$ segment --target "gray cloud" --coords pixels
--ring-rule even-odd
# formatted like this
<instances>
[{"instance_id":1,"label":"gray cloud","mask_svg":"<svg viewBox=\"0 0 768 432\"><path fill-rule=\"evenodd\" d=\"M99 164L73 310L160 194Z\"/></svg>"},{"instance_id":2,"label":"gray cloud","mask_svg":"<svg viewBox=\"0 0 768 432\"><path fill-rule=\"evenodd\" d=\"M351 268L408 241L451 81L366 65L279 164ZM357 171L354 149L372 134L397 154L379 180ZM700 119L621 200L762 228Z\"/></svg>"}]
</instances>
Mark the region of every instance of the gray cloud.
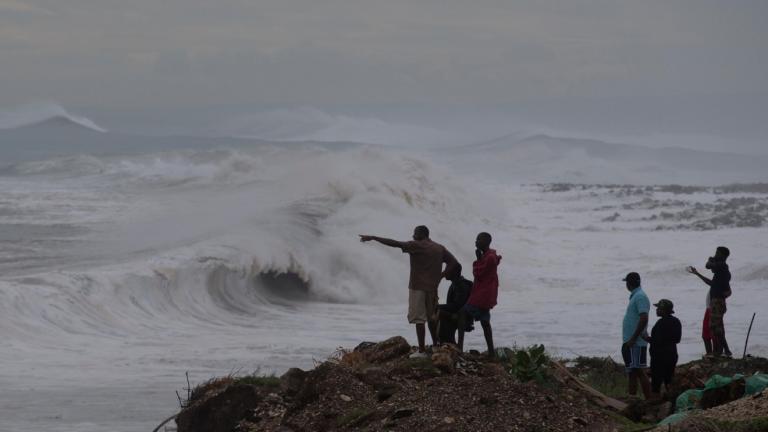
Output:
<instances>
[{"instance_id":1,"label":"gray cloud","mask_svg":"<svg viewBox=\"0 0 768 432\"><path fill-rule=\"evenodd\" d=\"M7 106L33 98L54 99L65 105L108 109L179 108L204 105L263 104L323 106L393 104L432 106L443 104L527 107L542 117L576 122L577 117L594 118L627 102L638 123L663 128L653 113L637 113L637 105L674 117L680 109L710 115L705 132L729 133L731 129L753 128L752 137L766 133L766 126L748 120L758 110L757 118L768 113L768 28L768 2L740 0L725 2L710 0L652 1L565 0L559 1L475 1L438 0L404 1L223 0L216 2L197 0L134 1L97 0L0 0L0 58L0 97ZM697 105L727 100L729 111L719 116ZM576 112L572 118L560 108L584 102L590 113ZM586 118L581 124L599 126Z\"/></svg>"}]
</instances>

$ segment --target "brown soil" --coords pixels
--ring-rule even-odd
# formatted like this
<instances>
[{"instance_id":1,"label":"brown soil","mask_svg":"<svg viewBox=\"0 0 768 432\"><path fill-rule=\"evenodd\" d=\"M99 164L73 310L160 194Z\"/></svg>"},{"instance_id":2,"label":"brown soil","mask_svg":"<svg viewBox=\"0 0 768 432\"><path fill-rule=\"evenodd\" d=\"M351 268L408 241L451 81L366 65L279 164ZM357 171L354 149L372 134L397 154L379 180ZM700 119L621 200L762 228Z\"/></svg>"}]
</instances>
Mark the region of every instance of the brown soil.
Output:
<instances>
[{"instance_id":1,"label":"brown soil","mask_svg":"<svg viewBox=\"0 0 768 432\"><path fill-rule=\"evenodd\" d=\"M570 370L551 362L545 368L544 379L522 383L512 372L515 363L509 358L498 360L476 353L458 353L455 348L441 347L428 358L416 359L408 358L413 349L402 337L394 337L380 343L362 343L354 351L344 351L310 371L292 369L278 379L254 377L238 378L228 377L212 380L198 387L176 419L179 432L322 431L349 430L380 431L581 431L647 430L644 425L623 422L617 412L635 420L652 424L671 413L675 397L684 390L702 387L707 378L715 374L730 376L736 373L749 374L768 371L768 360L761 358L742 360L699 360L678 366L674 386L662 401L627 400L630 406L598 392L592 386L610 384L624 380L622 366L605 359L582 359ZM768 391L760 396L745 398L694 414L670 430L712 431L712 421L758 419L768 417ZM597 375L603 382L583 384L578 378Z\"/></svg>"},{"instance_id":2,"label":"brown soil","mask_svg":"<svg viewBox=\"0 0 768 432\"><path fill-rule=\"evenodd\" d=\"M442 348L429 359L409 359L411 348L403 338L396 337L375 345L361 345L356 351L344 353L338 359L325 362L309 372L293 369L283 376L279 387L269 388L252 384L253 391L247 391L236 380L225 386L211 383L212 390L197 389L198 398L176 418L179 432L205 431L209 432L250 431L321 431L344 430L386 431L470 431L491 430L514 431L618 431L615 418L606 411L592 404L577 390L558 385L557 381L538 383L517 381L508 371L509 365L506 361L491 360L480 354L461 354L449 348ZM215 425L201 421L201 413L210 414L226 410L236 417L226 424L217 415ZM244 412L243 403L234 401L243 394L248 395L251 406Z\"/></svg>"}]
</instances>

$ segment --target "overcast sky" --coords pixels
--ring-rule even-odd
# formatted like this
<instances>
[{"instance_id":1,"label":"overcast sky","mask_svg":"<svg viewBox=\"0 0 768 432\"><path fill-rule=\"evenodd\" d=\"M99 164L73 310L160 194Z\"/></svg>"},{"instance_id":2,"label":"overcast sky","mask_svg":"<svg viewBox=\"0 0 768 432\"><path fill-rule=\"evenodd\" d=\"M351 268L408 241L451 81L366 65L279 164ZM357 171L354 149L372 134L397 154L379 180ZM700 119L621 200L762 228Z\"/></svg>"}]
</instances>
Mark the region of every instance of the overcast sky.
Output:
<instances>
[{"instance_id":1,"label":"overcast sky","mask_svg":"<svg viewBox=\"0 0 768 432\"><path fill-rule=\"evenodd\" d=\"M768 123L768 1L723 0L562 0L558 1L344 0L0 0L0 105L5 109L31 101L55 101L66 107L117 123L122 114L127 122L178 123L184 112L195 112L203 122L207 112L240 114L275 107L311 107L377 116L424 112L503 113L519 121L587 132L710 135L766 143Z\"/></svg>"}]
</instances>

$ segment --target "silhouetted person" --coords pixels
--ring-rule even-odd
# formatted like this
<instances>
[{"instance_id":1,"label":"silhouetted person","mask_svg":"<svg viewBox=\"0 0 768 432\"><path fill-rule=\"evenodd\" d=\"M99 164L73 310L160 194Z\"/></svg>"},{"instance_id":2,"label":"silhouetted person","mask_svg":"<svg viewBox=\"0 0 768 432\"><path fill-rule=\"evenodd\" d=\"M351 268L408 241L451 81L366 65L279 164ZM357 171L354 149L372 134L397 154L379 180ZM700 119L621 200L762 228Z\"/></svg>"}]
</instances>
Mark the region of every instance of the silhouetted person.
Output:
<instances>
[{"instance_id":1,"label":"silhouetted person","mask_svg":"<svg viewBox=\"0 0 768 432\"><path fill-rule=\"evenodd\" d=\"M497 255L496 251L490 248L492 238L489 233L483 232L476 237L476 255L477 259L473 264L474 284L469 298L463 309L465 313L460 314L459 329L459 348L463 350L464 333L467 319L471 319L475 321L480 321L488 348L488 355L491 357L495 356L495 352L490 321L490 310L497 304L498 288L499 284L497 270L501 257Z\"/></svg>"},{"instance_id":2,"label":"silhouetted person","mask_svg":"<svg viewBox=\"0 0 768 432\"><path fill-rule=\"evenodd\" d=\"M427 322L434 346L438 344L439 340L436 334L437 314L437 291L440 281L445 274L443 270L443 263L447 264L446 271L450 272L457 262L453 256L446 248L430 239L428 227L422 225L415 228L412 241L400 241L368 235L360 235L361 242L376 241L387 246L399 248L410 256L409 300L408 317L409 323L415 324L419 349L417 356L426 356L425 337L425 324Z\"/></svg>"},{"instance_id":3,"label":"silhouetted person","mask_svg":"<svg viewBox=\"0 0 768 432\"><path fill-rule=\"evenodd\" d=\"M678 359L677 346L681 339L681 323L674 315L674 304L669 300L663 299L654 305L656 309L656 315L661 318L653 326L650 337L644 337L650 344L650 362L652 391L655 396L659 396L662 382L668 392L673 378Z\"/></svg>"},{"instance_id":4,"label":"silhouetted person","mask_svg":"<svg viewBox=\"0 0 768 432\"><path fill-rule=\"evenodd\" d=\"M709 286L709 298L710 308L709 325L712 338L712 355L717 356L724 354L729 357L733 354L730 351L725 337L724 320L724 316L727 310L726 303L726 298L731 295L731 290L730 286L731 274L726 261L730 254L729 249L723 246L720 246L713 257L709 257L705 267L713 272L713 277L710 279L700 274L696 268L692 266L688 267L688 271L697 276L705 283Z\"/></svg>"},{"instance_id":5,"label":"silhouetted person","mask_svg":"<svg viewBox=\"0 0 768 432\"><path fill-rule=\"evenodd\" d=\"M649 380L645 372L647 368L647 343L641 336L646 330L650 305L648 298L641 287L641 280L639 274L631 271L624 279L627 288L630 292L629 302L623 319L622 336L623 341L622 348L622 355L628 377L628 391L630 395L637 395L637 384L639 380L645 398L649 400L651 396Z\"/></svg>"},{"instance_id":6,"label":"silhouetted person","mask_svg":"<svg viewBox=\"0 0 768 432\"><path fill-rule=\"evenodd\" d=\"M451 283L446 296L446 303L438 305L439 313L438 333L440 342L456 344L456 340L455 335L458 328L459 316L471 293L473 282L466 279L461 275L462 266L458 263L446 277Z\"/></svg>"}]
</instances>

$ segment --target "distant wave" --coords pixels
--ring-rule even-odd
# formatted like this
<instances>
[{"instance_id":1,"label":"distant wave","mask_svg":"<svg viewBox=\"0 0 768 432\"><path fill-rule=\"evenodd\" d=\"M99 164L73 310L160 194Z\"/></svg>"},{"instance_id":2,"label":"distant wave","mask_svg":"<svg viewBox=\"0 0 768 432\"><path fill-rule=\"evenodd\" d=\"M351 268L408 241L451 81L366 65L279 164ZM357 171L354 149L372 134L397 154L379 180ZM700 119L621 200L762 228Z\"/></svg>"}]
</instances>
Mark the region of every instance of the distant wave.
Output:
<instances>
[{"instance_id":1,"label":"distant wave","mask_svg":"<svg viewBox=\"0 0 768 432\"><path fill-rule=\"evenodd\" d=\"M352 116L340 114L331 114L312 107L304 107L296 109L285 109L238 116L227 120L219 127L217 132L226 136L230 136L284 141L357 142L362 143L417 147L431 146L456 141L457 134L429 127L387 121L371 117Z\"/></svg>"},{"instance_id":2,"label":"distant wave","mask_svg":"<svg viewBox=\"0 0 768 432\"><path fill-rule=\"evenodd\" d=\"M60 105L55 103L39 103L35 104L28 104L9 111L0 111L0 129L11 129L32 126L58 120L99 132L107 132L107 130L98 125L90 119L72 114Z\"/></svg>"}]
</instances>

